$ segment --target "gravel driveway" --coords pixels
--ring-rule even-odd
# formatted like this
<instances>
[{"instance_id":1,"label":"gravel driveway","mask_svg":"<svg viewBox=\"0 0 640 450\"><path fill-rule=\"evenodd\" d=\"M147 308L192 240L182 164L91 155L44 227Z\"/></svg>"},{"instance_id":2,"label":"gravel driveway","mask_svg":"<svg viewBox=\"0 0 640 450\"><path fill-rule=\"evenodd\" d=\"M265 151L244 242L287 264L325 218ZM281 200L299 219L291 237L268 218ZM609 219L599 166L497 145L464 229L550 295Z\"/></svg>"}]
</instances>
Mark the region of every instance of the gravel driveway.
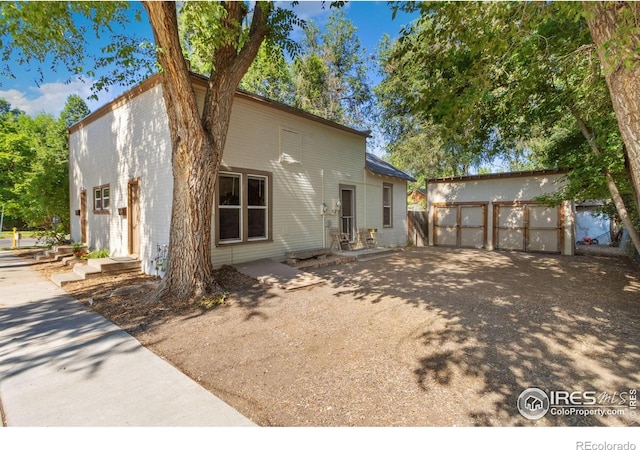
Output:
<instances>
[{"instance_id":1,"label":"gravel driveway","mask_svg":"<svg viewBox=\"0 0 640 450\"><path fill-rule=\"evenodd\" d=\"M592 391L610 396L609 403L620 400L619 394L640 387L640 267L630 261L610 258L554 256L421 247L399 252L389 258L318 269L312 272L327 279L327 284L292 292L253 285L232 296L228 305L200 315L173 318L137 333L136 337L261 426L408 426L619 425L638 424L627 408L625 416L548 415L536 421L523 418L515 406L523 389L536 386L545 390Z\"/></svg>"}]
</instances>

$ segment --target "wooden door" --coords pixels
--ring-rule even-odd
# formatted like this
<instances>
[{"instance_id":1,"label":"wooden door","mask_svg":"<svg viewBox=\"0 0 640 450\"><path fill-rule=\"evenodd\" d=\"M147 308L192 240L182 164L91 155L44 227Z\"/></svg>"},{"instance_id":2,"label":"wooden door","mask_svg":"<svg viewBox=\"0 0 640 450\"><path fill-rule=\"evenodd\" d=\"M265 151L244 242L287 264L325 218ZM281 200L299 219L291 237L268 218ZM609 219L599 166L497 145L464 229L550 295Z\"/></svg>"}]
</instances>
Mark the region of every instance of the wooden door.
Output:
<instances>
[{"instance_id":1,"label":"wooden door","mask_svg":"<svg viewBox=\"0 0 640 450\"><path fill-rule=\"evenodd\" d=\"M444 203L442 204L434 204L434 245L443 246L449 246L473 248L485 248L487 239L487 203Z\"/></svg>"},{"instance_id":2,"label":"wooden door","mask_svg":"<svg viewBox=\"0 0 640 450\"><path fill-rule=\"evenodd\" d=\"M526 208L524 204L494 204L494 248L502 250L507 250L526 251L526 245L525 241L526 235L526 218L525 216Z\"/></svg>"},{"instance_id":3,"label":"wooden door","mask_svg":"<svg viewBox=\"0 0 640 450\"><path fill-rule=\"evenodd\" d=\"M494 204L494 248L498 249L531 252L560 253L563 245L563 232L562 209L558 207L549 207L531 202L519 202L515 204Z\"/></svg>"},{"instance_id":4,"label":"wooden door","mask_svg":"<svg viewBox=\"0 0 640 450\"><path fill-rule=\"evenodd\" d=\"M87 243L87 193L85 189L80 192L80 218L81 240L82 243Z\"/></svg>"},{"instance_id":5,"label":"wooden door","mask_svg":"<svg viewBox=\"0 0 640 450\"><path fill-rule=\"evenodd\" d=\"M139 184L138 180L135 180L128 183L128 204L127 208L128 228L128 249L130 255L139 255L140 249L140 199Z\"/></svg>"},{"instance_id":6,"label":"wooden door","mask_svg":"<svg viewBox=\"0 0 640 450\"><path fill-rule=\"evenodd\" d=\"M340 197L341 205L340 212L341 216L340 227L340 231L347 234L350 242L354 242L356 237L355 228L355 187L341 187Z\"/></svg>"}]
</instances>

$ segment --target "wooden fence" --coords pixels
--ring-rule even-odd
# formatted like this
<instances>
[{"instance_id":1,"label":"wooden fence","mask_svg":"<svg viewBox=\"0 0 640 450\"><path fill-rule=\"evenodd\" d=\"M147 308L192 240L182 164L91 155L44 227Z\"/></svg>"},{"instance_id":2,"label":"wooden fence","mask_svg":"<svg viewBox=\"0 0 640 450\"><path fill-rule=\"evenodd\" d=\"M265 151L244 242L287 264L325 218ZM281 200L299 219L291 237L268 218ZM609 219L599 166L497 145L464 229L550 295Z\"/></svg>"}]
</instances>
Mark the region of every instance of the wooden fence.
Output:
<instances>
[{"instance_id":1,"label":"wooden fence","mask_svg":"<svg viewBox=\"0 0 640 450\"><path fill-rule=\"evenodd\" d=\"M416 246L424 246L428 245L427 228L427 211L408 211L408 240Z\"/></svg>"}]
</instances>

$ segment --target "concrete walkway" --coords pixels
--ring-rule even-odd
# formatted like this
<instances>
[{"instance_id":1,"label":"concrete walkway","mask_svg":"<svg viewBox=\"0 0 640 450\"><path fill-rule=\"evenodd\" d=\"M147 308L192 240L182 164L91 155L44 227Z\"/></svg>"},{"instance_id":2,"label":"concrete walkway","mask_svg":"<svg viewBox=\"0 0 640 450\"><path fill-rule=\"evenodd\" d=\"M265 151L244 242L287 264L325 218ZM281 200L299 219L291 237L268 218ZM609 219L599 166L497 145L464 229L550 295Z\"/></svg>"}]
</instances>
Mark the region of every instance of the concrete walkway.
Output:
<instances>
[{"instance_id":1,"label":"concrete walkway","mask_svg":"<svg viewBox=\"0 0 640 450\"><path fill-rule=\"evenodd\" d=\"M252 422L169 364L142 346L131 336L101 316L92 312L30 267L28 263L9 252L0 251L0 400L4 426L253 426Z\"/></svg>"}]
</instances>

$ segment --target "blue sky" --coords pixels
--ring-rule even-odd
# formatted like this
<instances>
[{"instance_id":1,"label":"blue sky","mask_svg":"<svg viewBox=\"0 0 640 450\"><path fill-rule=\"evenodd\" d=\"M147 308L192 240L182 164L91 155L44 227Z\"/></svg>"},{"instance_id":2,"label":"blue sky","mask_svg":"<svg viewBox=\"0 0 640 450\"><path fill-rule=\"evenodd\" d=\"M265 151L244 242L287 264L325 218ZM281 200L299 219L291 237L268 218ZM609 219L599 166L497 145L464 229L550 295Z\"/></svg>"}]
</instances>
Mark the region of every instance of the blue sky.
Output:
<instances>
[{"instance_id":1,"label":"blue sky","mask_svg":"<svg viewBox=\"0 0 640 450\"><path fill-rule=\"evenodd\" d=\"M77 94L86 99L91 96L92 78L69 80L69 73L45 71L43 83L36 82L35 66L30 71L25 68L19 68L14 65L15 79L0 78L0 96L8 100L12 105L25 111L29 114L36 114L42 111L56 115L61 111L68 95ZM381 37L386 33L395 38L403 26L415 17L402 13L398 13L395 20L391 20L392 12L386 1L351 1L344 8L348 18L352 20L357 29L362 46L371 54L375 54ZM312 19L322 25L329 13L328 6L323 9L320 2L302 1L294 9L302 19ZM131 87L113 86L106 92L101 92L97 101L86 100L89 108L95 110ZM143 12L143 22L135 23L127 28L127 33L134 32L137 36L152 40L152 33L145 14ZM101 47L110 42L96 41L90 51L99 53ZM374 84L379 80L376 73L370 73L369 77ZM135 9L143 9L140 4L134 4ZM291 2L281 2L281 4L287 5Z\"/></svg>"}]
</instances>

